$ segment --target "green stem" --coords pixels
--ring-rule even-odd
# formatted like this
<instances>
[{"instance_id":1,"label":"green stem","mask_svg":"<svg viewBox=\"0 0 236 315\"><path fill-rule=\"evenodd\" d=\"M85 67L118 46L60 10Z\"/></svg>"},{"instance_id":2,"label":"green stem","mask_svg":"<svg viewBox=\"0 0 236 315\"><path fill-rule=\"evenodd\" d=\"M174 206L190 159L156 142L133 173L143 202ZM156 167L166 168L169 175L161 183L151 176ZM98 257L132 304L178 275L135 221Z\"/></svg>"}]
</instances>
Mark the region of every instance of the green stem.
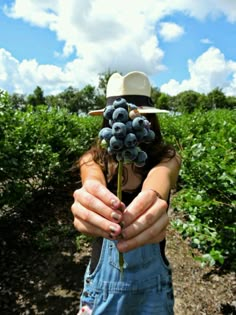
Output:
<instances>
[{"instance_id":1,"label":"green stem","mask_svg":"<svg viewBox=\"0 0 236 315\"><path fill-rule=\"evenodd\" d=\"M123 167L123 161L119 161L118 164L118 170L117 185L117 196L121 202L122 200L122 183Z\"/></svg>"},{"instance_id":2,"label":"green stem","mask_svg":"<svg viewBox=\"0 0 236 315\"><path fill-rule=\"evenodd\" d=\"M119 161L118 164L118 169L117 186L117 196L121 202L122 200L122 184L123 166L123 161ZM123 275L124 263L124 259L123 254L119 252L119 264L121 275L121 279Z\"/></svg>"}]
</instances>

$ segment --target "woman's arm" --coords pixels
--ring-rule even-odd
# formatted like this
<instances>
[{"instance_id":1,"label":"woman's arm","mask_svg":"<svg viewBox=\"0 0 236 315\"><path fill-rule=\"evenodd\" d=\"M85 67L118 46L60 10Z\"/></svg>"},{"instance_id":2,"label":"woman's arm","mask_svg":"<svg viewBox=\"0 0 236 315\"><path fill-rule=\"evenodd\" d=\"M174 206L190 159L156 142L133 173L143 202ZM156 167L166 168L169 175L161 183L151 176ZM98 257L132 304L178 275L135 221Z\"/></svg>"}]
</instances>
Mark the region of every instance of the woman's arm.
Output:
<instances>
[{"instance_id":1,"label":"woman's arm","mask_svg":"<svg viewBox=\"0 0 236 315\"><path fill-rule=\"evenodd\" d=\"M82 184L82 187L74 192L74 202L71 208L74 218L74 225L76 229L85 234L96 236L101 236L106 238L115 237L122 232L119 223L122 218L122 213L117 209L124 209L124 204L120 202L116 196L106 188L106 183L104 175L99 165L92 160L92 156L88 153L83 156L80 160L80 168Z\"/></svg>"},{"instance_id":2,"label":"woman's arm","mask_svg":"<svg viewBox=\"0 0 236 315\"><path fill-rule=\"evenodd\" d=\"M178 155L173 158L168 160L165 160L160 163L149 172L143 184L142 190L140 193L126 209L123 216L124 229L122 231L123 239L118 242L118 249L122 252L126 252L130 250L149 243L154 243L162 241L165 237L166 233L166 227L168 226L169 220L167 213L168 204L167 203L168 197L171 189L175 187L181 163L180 157ZM161 197L161 198L154 192L156 191Z\"/></svg>"},{"instance_id":3,"label":"woman's arm","mask_svg":"<svg viewBox=\"0 0 236 315\"><path fill-rule=\"evenodd\" d=\"M181 164L181 159L180 157L177 153L172 159L164 160L158 164L158 165L151 169L146 178L143 184L142 190L152 189L156 191L160 194L164 200L167 200L169 196L170 190L174 188L176 185Z\"/></svg>"},{"instance_id":4,"label":"woman's arm","mask_svg":"<svg viewBox=\"0 0 236 315\"><path fill-rule=\"evenodd\" d=\"M81 158L79 161L80 175L81 175L82 185L88 180L93 180L97 181L103 185L106 186L106 181L103 173L100 166L96 163L94 161L91 154L89 153L85 153Z\"/></svg>"}]
</instances>

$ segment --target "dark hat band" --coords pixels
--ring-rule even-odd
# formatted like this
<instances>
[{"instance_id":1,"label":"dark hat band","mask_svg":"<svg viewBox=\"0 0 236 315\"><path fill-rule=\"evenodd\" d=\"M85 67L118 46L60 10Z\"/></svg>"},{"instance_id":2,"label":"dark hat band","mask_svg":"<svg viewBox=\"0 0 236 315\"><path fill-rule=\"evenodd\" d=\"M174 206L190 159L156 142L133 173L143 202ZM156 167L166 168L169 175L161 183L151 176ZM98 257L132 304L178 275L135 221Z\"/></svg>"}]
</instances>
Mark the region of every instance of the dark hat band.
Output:
<instances>
[{"instance_id":1,"label":"dark hat band","mask_svg":"<svg viewBox=\"0 0 236 315\"><path fill-rule=\"evenodd\" d=\"M137 106L149 106L153 107L154 105L152 99L149 97L141 95L124 95L120 96L116 96L108 97L107 100L107 105L112 105L114 101L118 98L123 98L129 103L135 104Z\"/></svg>"}]
</instances>

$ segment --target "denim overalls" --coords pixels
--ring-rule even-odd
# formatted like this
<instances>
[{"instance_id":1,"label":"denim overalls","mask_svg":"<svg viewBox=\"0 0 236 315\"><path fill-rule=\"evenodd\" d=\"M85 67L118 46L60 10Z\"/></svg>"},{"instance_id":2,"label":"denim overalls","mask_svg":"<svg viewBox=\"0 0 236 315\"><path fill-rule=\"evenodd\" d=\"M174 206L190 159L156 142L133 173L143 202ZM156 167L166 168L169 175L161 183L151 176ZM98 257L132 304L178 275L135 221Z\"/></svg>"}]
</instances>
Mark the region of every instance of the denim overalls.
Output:
<instances>
[{"instance_id":1,"label":"denim overalls","mask_svg":"<svg viewBox=\"0 0 236 315\"><path fill-rule=\"evenodd\" d=\"M92 259L87 267L84 279L84 287L80 301L80 310L79 314L90 315L173 315L174 298L173 293L171 271L169 264L165 256L163 244L150 244L136 249L124 254L124 269L122 278L121 279L119 264L119 254L116 245L116 241L102 239L101 252L98 261L94 264ZM141 189L142 181L132 194L124 192L122 200L128 205L138 193ZM108 187L112 192L113 185L111 182Z\"/></svg>"},{"instance_id":2,"label":"denim overalls","mask_svg":"<svg viewBox=\"0 0 236 315\"><path fill-rule=\"evenodd\" d=\"M168 315L173 315L173 303L174 305L171 272L171 268L167 266L162 257L159 244L152 244L141 247L124 254L124 258L125 262L123 275L120 279L118 252L115 241L103 239L102 249L99 261L94 271L90 274L90 265L88 265L85 275L84 282L84 289L81 298L81 307L86 305L92 310L91 314L98 315Z\"/></svg>"}]
</instances>

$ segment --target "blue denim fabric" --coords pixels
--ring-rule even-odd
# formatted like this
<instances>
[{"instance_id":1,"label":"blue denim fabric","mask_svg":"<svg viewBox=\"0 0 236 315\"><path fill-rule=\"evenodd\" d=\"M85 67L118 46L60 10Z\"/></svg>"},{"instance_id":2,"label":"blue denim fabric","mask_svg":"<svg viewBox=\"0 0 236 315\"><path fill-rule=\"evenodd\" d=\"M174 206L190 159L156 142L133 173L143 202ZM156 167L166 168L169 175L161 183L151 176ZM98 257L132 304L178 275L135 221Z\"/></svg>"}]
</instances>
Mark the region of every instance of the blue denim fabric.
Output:
<instances>
[{"instance_id":1,"label":"blue denim fabric","mask_svg":"<svg viewBox=\"0 0 236 315\"><path fill-rule=\"evenodd\" d=\"M93 315L174 315L173 309L174 303L171 272L170 267L165 264L161 255L159 244L152 244L144 246L124 254L125 263L123 277L120 279L118 252L115 241L104 239L100 258L95 270L90 274L90 265L88 265L85 275L84 282L84 289L81 298L81 306L88 305L92 310Z\"/></svg>"}]
</instances>

